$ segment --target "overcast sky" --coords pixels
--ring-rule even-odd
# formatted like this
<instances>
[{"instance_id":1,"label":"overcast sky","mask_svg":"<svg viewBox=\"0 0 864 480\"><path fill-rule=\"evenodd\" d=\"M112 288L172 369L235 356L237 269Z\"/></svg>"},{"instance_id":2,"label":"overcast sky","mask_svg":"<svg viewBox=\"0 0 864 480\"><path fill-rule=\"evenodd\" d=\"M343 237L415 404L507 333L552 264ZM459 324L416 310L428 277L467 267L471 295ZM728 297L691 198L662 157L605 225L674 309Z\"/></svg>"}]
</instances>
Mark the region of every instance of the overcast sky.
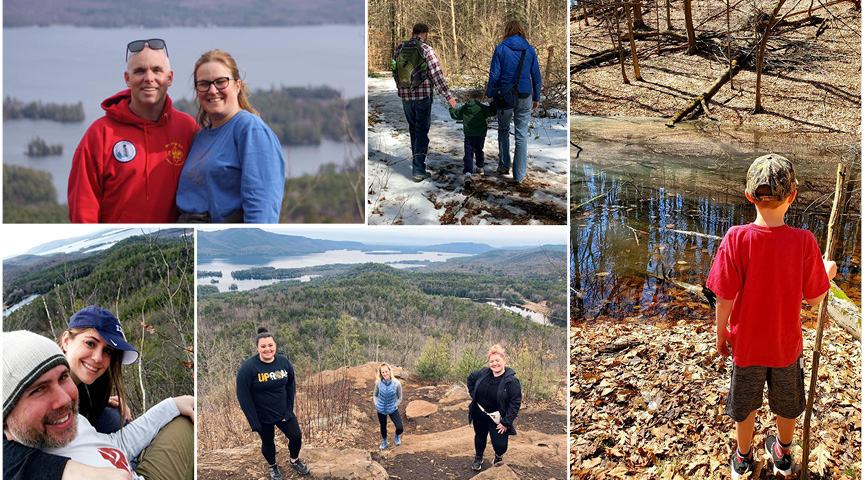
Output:
<instances>
[{"instance_id":1,"label":"overcast sky","mask_svg":"<svg viewBox=\"0 0 864 480\"><path fill-rule=\"evenodd\" d=\"M315 225L266 226L261 229L277 233L303 236L319 239L354 241L370 244L389 244L426 245L455 242L469 242L484 243L494 247L513 246L532 246L546 244L566 244L569 231L566 226L405 226ZM80 237L113 228L105 225L44 225L6 224L0 244L0 257L5 258L25 253L32 248L55 240ZM207 226L200 229L213 230L239 227L235 225L221 227Z\"/></svg>"}]
</instances>

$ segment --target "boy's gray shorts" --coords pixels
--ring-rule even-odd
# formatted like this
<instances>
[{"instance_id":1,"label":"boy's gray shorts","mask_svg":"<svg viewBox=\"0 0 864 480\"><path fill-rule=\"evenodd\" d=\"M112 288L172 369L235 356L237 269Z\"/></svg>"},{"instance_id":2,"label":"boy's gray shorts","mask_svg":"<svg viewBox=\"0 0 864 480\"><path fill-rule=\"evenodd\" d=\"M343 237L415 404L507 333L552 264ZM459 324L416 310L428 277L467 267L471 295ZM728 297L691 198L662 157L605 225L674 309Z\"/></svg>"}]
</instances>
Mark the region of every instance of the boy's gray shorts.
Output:
<instances>
[{"instance_id":1,"label":"boy's gray shorts","mask_svg":"<svg viewBox=\"0 0 864 480\"><path fill-rule=\"evenodd\" d=\"M799 356L790 366L776 368L757 366L739 367L733 363L730 390L726 405L726 414L736 422L741 422L747 419L750 413L760 408L763 402L763 390L767 381L769 406L773 413L781 417L791 419L797 418L805 409L806 400L804 390L803 356Z\"/></svg>"}]
</instances>

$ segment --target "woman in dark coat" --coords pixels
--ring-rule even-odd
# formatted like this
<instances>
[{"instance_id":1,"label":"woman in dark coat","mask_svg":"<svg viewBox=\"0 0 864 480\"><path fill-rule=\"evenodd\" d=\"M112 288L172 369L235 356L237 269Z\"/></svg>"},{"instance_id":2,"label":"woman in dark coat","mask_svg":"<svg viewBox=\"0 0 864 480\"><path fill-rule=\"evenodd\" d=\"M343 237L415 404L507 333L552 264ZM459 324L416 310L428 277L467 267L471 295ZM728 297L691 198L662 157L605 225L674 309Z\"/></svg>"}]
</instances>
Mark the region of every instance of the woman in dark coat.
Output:
<instances>
[{"instance_id":1,"label":"woman in dark coat","mask_svg":"<svg viewBox=\"0 0 864 480\"><path fill-rule=\"evenodd\" d=\"M499 160L497 173L506 174L510 172L511 162L509 143L511 117L515 128L515 149L512 163L513 173L512 182L518 184L524 180L527 170L527 153L528 129L531 113L539 104L542 82L539 64L536 52L527 40L527 35L521 22L512 19L505 25L503 42L496 47L491 62L486 92L487 97L494 98L497 86L507 84L518 84L519 97L515 107L507 109L496 103L498 124ZM520 59L524 52L522 67L519 71Z\"/></svg>"},{"instance_id":2,"label":"woman in dark coat","mask_svg":"<svg viewBox=\"0 0 864 480\"><path fill-rule=\"evenodd\" d=\"M476 471L481 470L488 437L490 437L495 454L493 466L503 462L503 456L508 447L508 437L517 433L513 425L521 405L522 397L520 383L512 369L505 366L506 355L501 345L493 345L487 356L489 366L473 372L467 378L468 391L472 399L469 409L469 424L473 423L474 431L475 456L470 467Z\"/></svg>"}]
</instances>

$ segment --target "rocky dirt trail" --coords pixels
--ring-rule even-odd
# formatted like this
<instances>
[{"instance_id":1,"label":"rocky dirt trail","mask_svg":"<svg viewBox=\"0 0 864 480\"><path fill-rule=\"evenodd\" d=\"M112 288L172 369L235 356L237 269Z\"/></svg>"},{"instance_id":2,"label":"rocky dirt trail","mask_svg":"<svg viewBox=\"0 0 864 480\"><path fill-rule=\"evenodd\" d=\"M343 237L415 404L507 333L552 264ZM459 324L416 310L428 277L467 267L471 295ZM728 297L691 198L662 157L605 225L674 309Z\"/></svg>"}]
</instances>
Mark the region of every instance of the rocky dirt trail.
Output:
<instances>
[{"instance_id":1,"label":"rocky dirt trail","mask_svg":"<svg viewBox=\"0 0 864 480\"><path fill-rule=\"evenodd\" d=\"M464 384L434 384L423 382L394 366L394 372L403 384L404 399L399 408L404 424L403 445L392 447L393 425L388 421L390 448L379 451L380 435L372 394L377 363L371 362L361 366L319 373L319 379L327 383L347 376L351 380L352 418L349 426L335 437L322 442L305 442L300 457L310 468L310 476L301 477L288 470L287 440L277 435L277 459L286 478L397 480L468 479L523 479L534 480L565 479L567 475L567 460L566 409L561 404L524 405L515 423L518 435L511 437L504 466L491 467L492 445L487 446L486 460L480 473L472 471L469 466L473 455L473 428L467 425L467 410L470 400ZM256 442L239 447L206 451L198 453L198 480L252 479L270 480L260 450L260 445Z\"/></svg>"}]
</instances>

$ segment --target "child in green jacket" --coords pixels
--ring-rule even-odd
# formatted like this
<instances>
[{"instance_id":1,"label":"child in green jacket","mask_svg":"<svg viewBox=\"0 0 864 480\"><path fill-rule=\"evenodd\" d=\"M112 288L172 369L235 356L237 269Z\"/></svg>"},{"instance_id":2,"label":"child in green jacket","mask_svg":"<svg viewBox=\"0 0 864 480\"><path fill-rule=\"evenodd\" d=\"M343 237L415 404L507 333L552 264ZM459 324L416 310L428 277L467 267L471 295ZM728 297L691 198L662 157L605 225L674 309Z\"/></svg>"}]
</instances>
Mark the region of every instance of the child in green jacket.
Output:
<instances>
[{"instance_id":1,"label":"child in green jacket","mask_svg":"<svg viewBox=\"0 0 864 480\"><path fill-rule=\"evenodd\" d=\"M478 90L471 90L468 95L469 100L463 105L457 108L451 107L449 111L452 118L458 120L462 120L465 138L464 143L465 153L463 159L463 185L470 186L471 182L471 173L473 172L472 157L476 158L478 173L485 176L484 165L484 155L483 150L487 129L486 118L495 116L497 112L494 106L480 103L484 93Z\"/></svg>"}]
</instances>

